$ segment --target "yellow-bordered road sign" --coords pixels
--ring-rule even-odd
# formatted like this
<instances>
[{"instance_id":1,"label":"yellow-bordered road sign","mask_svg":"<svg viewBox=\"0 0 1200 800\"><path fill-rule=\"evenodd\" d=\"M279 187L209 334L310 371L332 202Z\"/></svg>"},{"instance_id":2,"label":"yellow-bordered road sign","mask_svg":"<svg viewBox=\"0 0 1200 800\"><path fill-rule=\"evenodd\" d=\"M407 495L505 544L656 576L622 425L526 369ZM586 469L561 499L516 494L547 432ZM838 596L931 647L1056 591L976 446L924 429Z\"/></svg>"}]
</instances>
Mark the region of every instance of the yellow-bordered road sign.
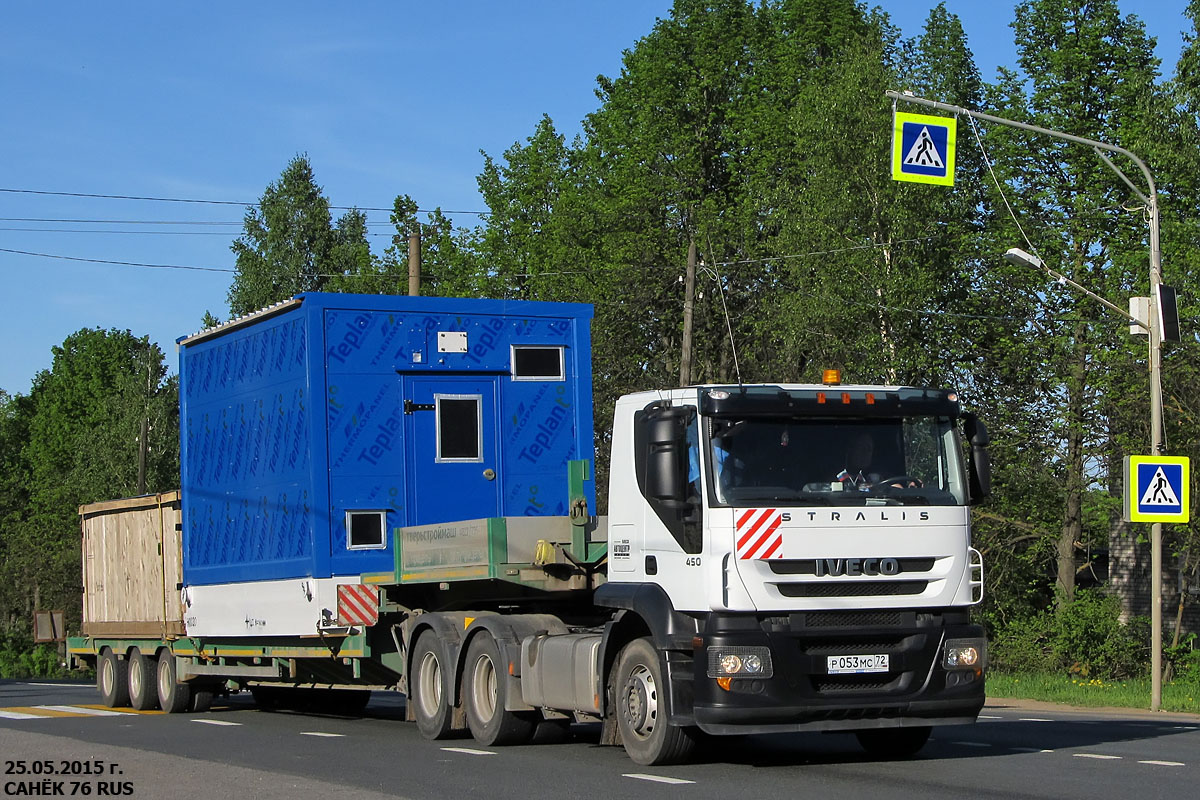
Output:
<instances>
[{"instance_id":1,"label":"yellow-bordered road sign","mask_svg":"<svg viewBox=\"0 0 1200 800\"><path fill-rule=\"evenodd\" d=\"M1131 522L1148 522L1185 523L1190 520L1190 466L1188 457L1150 456L1128 456L1125 460L1124 518Z\"/></svg>"},{"instance_id":2,"label":"yellow-bordered road sign","mask_svg":"<svg viewBox=\"0 0 1200 800\"><path fill-rule=\"evenodd\" d=\"M944 185L954 185L956 131L956 118L894 112L892 175L894 180Z\"/></svg>"}]
</instances>

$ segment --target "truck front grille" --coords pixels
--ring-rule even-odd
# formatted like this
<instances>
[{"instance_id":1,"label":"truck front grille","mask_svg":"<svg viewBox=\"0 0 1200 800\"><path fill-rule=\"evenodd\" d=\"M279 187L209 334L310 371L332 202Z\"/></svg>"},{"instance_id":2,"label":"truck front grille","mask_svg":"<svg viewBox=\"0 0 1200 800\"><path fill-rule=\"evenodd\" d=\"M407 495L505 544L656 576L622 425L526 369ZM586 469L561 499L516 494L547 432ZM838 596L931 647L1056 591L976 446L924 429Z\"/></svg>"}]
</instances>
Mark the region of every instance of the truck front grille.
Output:
<instances>
[{"instance_id":1,"label":"truck front grille","mask_svg":"<svg viewBox=\"0 0 1200 800\"><path fill-rule=\"evenodd\" d=\"M903 617L902 612L894 611L815 611L804 613L804 623L807 628L885 627L894 627L903 624Z\"/></svg>"},{"instance_id":2,"label":"truck front grille","mask_svg":"<svg viewBox=\"0 0 1200 800\"><path fill-rule=\"evenodd\" d=\"M853 597L917 595L923 593L930 582L923 580L909 581L875 581L780 583L775 585L784 597Z\"/></svg>"},{"instance_id":3,"label":"truck front grille","mask_svg":"<svg viewBox=\"0 0 1200 800\"><path fill-rule=\"evenodd\" d=\"M817 575L818 559L767 559L766 562L773 574L780 575ZM937 560L933 557L906 557L894 559L902 573L927 573L933 569Z\"/></svg>"},{"instance_id":4,"label":"truck front grille","mask_svg":"<svg viewBox=\"0 0 1200 800\"><path fill-rule=\"evenodd\" d=\"M883 677L868 675L853 675L849 676L826 676L814 677L812 681L814 690L821 694L865 692L878 692L887 691L896 687L901 680L901 676Z\"/></svg>"}]
</instances>

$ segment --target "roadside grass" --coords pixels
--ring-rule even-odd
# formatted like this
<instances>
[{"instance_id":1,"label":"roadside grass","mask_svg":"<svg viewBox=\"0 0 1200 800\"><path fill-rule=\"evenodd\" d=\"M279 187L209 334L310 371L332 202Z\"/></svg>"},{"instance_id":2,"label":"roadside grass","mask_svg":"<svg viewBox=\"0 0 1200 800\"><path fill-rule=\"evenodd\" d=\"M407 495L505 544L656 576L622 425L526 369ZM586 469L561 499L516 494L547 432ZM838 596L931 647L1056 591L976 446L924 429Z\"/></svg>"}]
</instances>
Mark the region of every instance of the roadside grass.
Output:
<instances>
[{"instance_id":1,"label":"roadside grass","mask_svg":"<svg viewBox=\"0 0 1200 800\"><path fill-rule=\"evenodd\" d=\"M1151 694L1151 682L1149 677L1118 680L1104 680L1076 675L1048 673L1005 673L989 672L986 679L986 691L989 698L1025 699L1087 707L1117 707L1149 709ZM1163 683L1161 707L1164 711L1200 713L1200 685L1190 682Z\"/></svg>"}]
</instances>

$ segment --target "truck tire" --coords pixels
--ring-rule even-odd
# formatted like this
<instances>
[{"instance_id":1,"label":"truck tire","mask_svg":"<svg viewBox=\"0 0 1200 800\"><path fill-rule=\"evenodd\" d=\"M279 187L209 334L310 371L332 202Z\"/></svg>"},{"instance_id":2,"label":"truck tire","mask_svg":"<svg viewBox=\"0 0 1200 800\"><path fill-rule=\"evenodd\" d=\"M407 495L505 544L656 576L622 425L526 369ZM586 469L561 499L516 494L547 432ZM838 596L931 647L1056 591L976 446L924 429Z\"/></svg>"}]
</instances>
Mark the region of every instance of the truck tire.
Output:
<instances>
[{"instance_id":1,"label":"truck tire","mask_svg":"<svg viewBox=\"0 0 1200 800\"><path fill-rule=\"evenodd\" d=\"M501 669L500 651L496 641L486 630L473 637L468 648L462 686L462 694L467 723L474 738L482 744L499 746L529 743L537 727L537 715L505 710L507 694L506 670Z\"/></svg>"},{"instance_id":2,"label":"truck tire","mask_svg":"<svg viewBox=\"0 0 1200 800\"><path fill-rule=\"evenodd\" d=\"M158 706L158 699L155 687L155 663L135 647L130 652L128 660L128 674L129 698L131 707L137 710L152 710Z\"/></svg>"},{"instance_id":3,"label":"truck tire","mask_svg":"<svg viewBox=\"0 0 1200 800\"><path fill-rule=\"evenodd\" d=\"M100 654L97 671L97 687L104 705L111 708L129 706L128 678L128 662L120 659L109 647L104 647Z\"/></svg>"},{"instance_id":4,"label":"truck tire","mask_svg":"<svg viewBox=\"0 0 1200 800\"><path fill-rule=\"evenodd\" d=\"M928 726L912 727L890 728L855 731L859 743L868 754L881 758L907 758L919 752L930 737L932 727Z\"/></svg>"},{"instance_id":5,"label":"truck tire","mask_svg":"<svg viewBox=\"0 0 1200 800\"><path fill-rule=\"evenodd\" d=\"M288 690L273 686L258 685L250 687L251 694L259 710L269 712L284 708L288 697Z\"/></svg>"},{"instance_id":6,"label":"truck tire","mask_svg":"<svg viewBox=\"0 0 1200 800\"><path fill-rule=\"evenodd\" d=\"M329 699L329 705L331 713L352 716L359 716L363 714L370 701L372 693L368 690L346 689L334 689Z\"/></svg>"},{"instance_id":7,"label":"truck tire","mask_svg":"<svg viewBox=\"0 0 1200 800\"><path fill-rule=\"evenodd\" d=\"M419 636L413 651L412 672L409 681L409 692L406 702L411 703L419 730L426 739L438 740L447 738L451 733L453 717L446 690L446 669L449 665L436 633L432 631L426 631Z\"/></svg>"},{"instance_id":8,"label":"truck tire","mask_svg":"<svg viewBox=\"0 0 1200 800\"><path fill-rule=\"evenodd\" d=\"M630 642L622 649L617 662L613 683L617 721L623 746L631 759L639 765L659 765L679 763L688 759L695 747L695 735L691 729L672 725L668 723L665 697L669 689L666 683L659 653L655 650L649 638L641 638Z\"/></svg>"},{"instance_id":9,"label":"truck tire","mask_svg":"<svg viewBox=\"0 0 1200 800\"><path fill-rule=\"evenodd\" d=\"M159 655L157 666L157 678L156 683L158 700L162 710L168 713L180 713L188 710L191 700L191 685L178 681L176 657L170 650L162 650Z\"/></svg>"},{"instance_id":10,"label":"truck tire","mask_svg":"<svg viewBox=\"0 0 1200 800\"><path fill-rule=\"evenodd\" d=\"M188 706L188 712L201 713L209 710L215 695L215 689L211 686L203 686L199 687L192 687L190 692L191 696Z\"/></svg>"}]
</instances>

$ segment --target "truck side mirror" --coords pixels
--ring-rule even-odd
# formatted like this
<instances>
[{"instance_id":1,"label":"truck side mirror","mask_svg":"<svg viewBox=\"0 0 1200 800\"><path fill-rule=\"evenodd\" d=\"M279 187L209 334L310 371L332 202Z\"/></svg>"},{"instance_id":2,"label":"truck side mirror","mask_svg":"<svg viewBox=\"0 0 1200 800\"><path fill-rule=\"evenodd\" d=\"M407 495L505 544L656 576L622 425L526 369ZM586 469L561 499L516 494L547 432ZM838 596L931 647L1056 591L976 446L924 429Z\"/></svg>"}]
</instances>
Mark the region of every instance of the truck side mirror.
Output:
<instances>
[{"instance_id":1,"label":"truck side mirror","mask_svg":"<svg viewBox=\"0 0 1200 800\"><path fill-rule=\"evenodd\" d=\"M684 502L687 496L687 421L692 409L686 408L661 408L648 411L646 419L646 436L645 490L648 497L664 501Z\"/></svg>"},{"instance_id":2,"label":"truck side mirror","mask_svg":"<svg viewBox=\"0 0 1200 800\"><path fill-rule=\"evenodd\" d=\"M989 445L990 438L985 425L972 413L963 414L963 423L964 433L970 443L969 480L970 503L975 506L990 495L990 483L991 477Z\"/></svg>"}]
</instances>

